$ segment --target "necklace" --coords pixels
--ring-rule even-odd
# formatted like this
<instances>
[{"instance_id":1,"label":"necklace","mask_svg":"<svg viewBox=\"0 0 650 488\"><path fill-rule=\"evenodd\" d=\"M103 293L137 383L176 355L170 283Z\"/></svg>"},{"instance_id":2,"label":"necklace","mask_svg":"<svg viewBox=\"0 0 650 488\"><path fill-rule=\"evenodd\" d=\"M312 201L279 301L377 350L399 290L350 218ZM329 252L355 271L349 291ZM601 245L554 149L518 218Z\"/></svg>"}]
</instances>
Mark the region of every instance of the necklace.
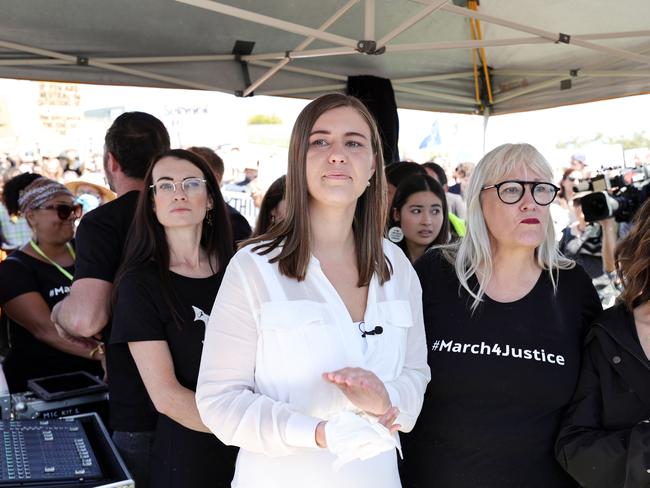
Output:
<instances>
[{"instance_id":1,"label":"necklace","mask_svg":"<svg viewBox=\"0 0 650 488\"><path fill-rule=\"evenodd\" d=\"M46 255L40 247L32 240L29 241L30 245L34 250L38 254L45 259L54 266L67 278L72 282L74 276L71 274L61 266ZM74 261L76 259L76 255L70 243L66 243L66 247Z\"/></svg>"}]
</instances>

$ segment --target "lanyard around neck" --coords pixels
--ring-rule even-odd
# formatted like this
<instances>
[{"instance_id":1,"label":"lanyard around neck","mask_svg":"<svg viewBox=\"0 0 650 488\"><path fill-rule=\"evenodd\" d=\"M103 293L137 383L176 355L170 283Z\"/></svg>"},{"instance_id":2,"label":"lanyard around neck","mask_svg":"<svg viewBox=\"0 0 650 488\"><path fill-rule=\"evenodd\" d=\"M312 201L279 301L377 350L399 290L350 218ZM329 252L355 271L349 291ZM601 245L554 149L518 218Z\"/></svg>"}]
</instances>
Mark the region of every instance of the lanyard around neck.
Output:
<instances>
[{"instance_id":1,"label":"lanyard around neck","mask_svg":"<svg viewBox=\"0 0 650 488\"><path fill-rule=\"evenodd\" d=\"M67 278L71 281L73 281L73 275L66 270L61 266L46 255L38 245L32 240L29 241L30 245L34 250L36 252L54 266ZM76 259L76 255L70 243L66 243L66 246L69 252L73 259Z\"/></svg>"}]
</instances>

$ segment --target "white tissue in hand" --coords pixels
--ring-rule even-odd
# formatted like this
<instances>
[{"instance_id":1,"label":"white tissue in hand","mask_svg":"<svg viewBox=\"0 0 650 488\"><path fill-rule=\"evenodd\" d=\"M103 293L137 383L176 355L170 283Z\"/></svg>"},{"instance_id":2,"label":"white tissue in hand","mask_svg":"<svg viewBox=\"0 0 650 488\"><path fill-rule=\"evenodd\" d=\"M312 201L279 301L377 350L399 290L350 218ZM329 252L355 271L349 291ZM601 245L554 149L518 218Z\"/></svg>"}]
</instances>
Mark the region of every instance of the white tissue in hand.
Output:
<instances>
[{"instance_id":1,"label":"white tissue in hand","mask_svg":"<svg viewBox=\"0 0 650 488\"><path fill-rule=\"evenodd\" d=\"M398 447L395 436L385 427L374 419L370 419L350 411L340 413L329 419L325 425L326 440L329 451L338 456L333 465L334 470L338 471L342 465L356 459L365 460L373 457L381 453Z\"/></svg>"}]
</instances>

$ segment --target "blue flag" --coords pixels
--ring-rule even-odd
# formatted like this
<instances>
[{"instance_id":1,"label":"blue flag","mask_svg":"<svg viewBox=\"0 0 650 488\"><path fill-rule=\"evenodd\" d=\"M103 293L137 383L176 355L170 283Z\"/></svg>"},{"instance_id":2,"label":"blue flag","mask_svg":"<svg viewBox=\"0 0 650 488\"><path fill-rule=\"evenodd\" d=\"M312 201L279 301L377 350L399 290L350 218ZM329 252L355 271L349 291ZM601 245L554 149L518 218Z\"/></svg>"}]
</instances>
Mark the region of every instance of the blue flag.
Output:
<instances>
[{"instance_id":1,"label":"blue flag","mask_svg":"<svg viewBox=\"0 0 650 488\"><path fill-rule=\"evenodd\" d=\"M419 149L426 149L430 147L435 146L441 145L441 140L439 126L438 121L434 120L432 124L431 129L428 135L424 138L420 144Z\"/></svg>"}]
</instances>

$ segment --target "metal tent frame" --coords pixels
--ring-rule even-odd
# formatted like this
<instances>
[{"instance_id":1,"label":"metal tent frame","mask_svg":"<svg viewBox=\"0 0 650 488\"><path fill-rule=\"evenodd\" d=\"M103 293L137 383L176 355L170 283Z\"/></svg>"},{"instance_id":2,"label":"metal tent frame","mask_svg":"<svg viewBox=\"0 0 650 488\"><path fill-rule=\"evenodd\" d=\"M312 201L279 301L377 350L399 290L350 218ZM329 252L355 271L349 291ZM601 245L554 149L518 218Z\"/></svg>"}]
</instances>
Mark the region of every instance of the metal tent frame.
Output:
<instances>
[{"instance_id":1,"label":"metal tent frame","mask_svg":"<svg viewBox=\"0 0 650 488\"><path fill-rule=\"evenodd\" d=\"M496 114L650 92L650 30L604 31L582 34L553 31L506 18L504 5L516 5L511 0L468 0L458 7L449 0L368 0L322 1L320 9L332 13L316 27L214 0L139 0L152 6L164 6L168 12L182 10L188 22L211 17L216 26L228 25L231 20L246 28L245 35L254 35L256 26L262 29L259 39L274 39L278 34L285 50L245 54L232 53L131 55L140 50L134 45L121 56L104 56L90 52L77 40L62 38L57 40L65 49L46 48L47 43L24 43L25 35L0 41L0 76L19 78L109 82L232 92L240 96L263 95L311 97L327 91L344 89L348 75L361 73L390 77L400 106L455 112ZM541 60L547 60L549 50L561 60L572 48L571 59L586 59L562 69L536 68L534 56L529 66L511 66L500 53L514 48L533 51L538 46L547 50ZM399 42L399 38L419 37L428 31L415 28L436 18L441 22L455 22L469 34L470 39L425 39L421 42ZM444 63L424 63L416 76L404 76L390 72L387 65L416 57L437 56L453 51L458 69L446 73ZM617 15L610 1L596 0L590 2L594 8L610 7L589 15ZM0 22L0 32L20 31L21 23L5 16ZM535 0L517 0L518 5L541 12L545 7ZM61 8L93 8L78 0L66 0L59 3ZM649 18L650 4L647 0L629 0L638 3L640 17ZM230 71L229 81L201 74L217 70ZM0 11L18 11L17 2L0 0ZM291 17L300 17L300 13L285 6L272 9ZM19 4L28 9L36 4L45 7L43 1L25 0ZM586 88L575 97L565 96L577 84ZM160 31L143 28L143 35L156 36ZM235 3L261 7L260 0ZM308 8L317 5L311 0L296 2ZM500 16L482 12L489 9L503 11ZM481 23L491 30L492 36L484 35ZM392 61L379 66L380 59L390 56ZM400 4L407 12L395 12L395 4ZM360 69L353 72L348 68L357 61ZM346 26L340 30L335 28L347 19ZM616 24L637 24L621 19ZM250 81L250 72L255 72L254 81ZM232 45L236 38L224 39ZM310 47L317 42L326 47ZM514 30L520 37L509 35Z\"/></svg>"}]
</instances>

